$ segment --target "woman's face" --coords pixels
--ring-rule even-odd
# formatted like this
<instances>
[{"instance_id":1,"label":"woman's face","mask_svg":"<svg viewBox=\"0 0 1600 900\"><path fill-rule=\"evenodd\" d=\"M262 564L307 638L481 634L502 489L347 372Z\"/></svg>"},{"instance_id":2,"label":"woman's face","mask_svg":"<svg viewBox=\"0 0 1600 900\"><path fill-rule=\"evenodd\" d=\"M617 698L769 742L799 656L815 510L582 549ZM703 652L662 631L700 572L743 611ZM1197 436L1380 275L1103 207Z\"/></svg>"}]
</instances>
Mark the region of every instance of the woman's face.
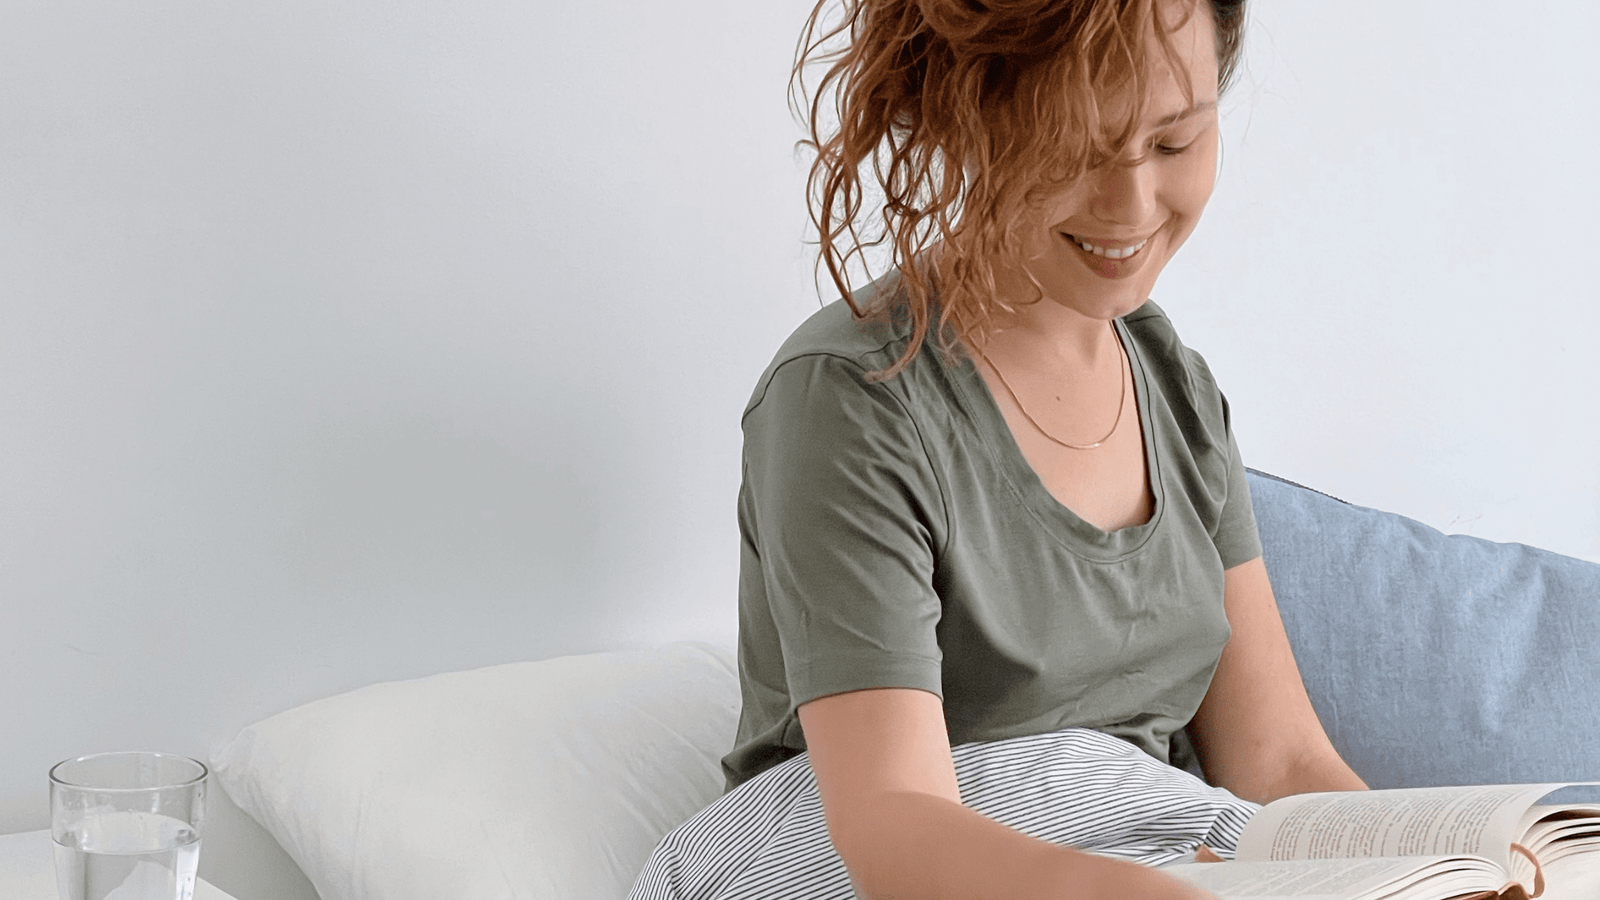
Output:
<instances>
[{"instance_id":1,"label":"woman's face","mask_svg":"<svg viewBox=\"0 0 1600 900\"><path fill-rule=\"evenodd\" d=\"M1218 69L1214 46L1214 27L1207 0L1199 0L1183 27L1172 35L1182 68L1174 72L1158 48L1150 53L1156 67L1143 120L1121 158L1088 172L1060 192L1041 201L1024 226L1026 269L1044 292L1044 300L1093 319L1111 319L1134 311L1148 299L1157 276L1195 227L1214 187L1218 150L1217 91ZM1059 313L1042 302L1032 309L1052 319ZM1018 281L1024 301L1033 297L1025 275ZM1193 106L1186 100L1179 78L1192 85Z\"/></svg>"}]
</instances>

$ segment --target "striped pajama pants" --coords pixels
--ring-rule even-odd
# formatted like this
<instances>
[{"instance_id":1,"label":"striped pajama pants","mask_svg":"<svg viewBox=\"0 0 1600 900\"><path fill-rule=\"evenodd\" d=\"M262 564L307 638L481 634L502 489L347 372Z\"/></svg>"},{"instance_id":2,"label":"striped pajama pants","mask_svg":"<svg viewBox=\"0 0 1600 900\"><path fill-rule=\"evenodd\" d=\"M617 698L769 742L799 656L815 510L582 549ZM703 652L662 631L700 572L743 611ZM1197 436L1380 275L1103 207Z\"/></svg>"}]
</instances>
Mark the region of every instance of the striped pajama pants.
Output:
<instances>
[{"instance_id":1,"label":"striped pajama pants","mask_svg":"<svg viewBox=\"0 0 1600 900\"><path fill-rule=\"evenodd\" d=\"M1151 865L1188 861L1201 843L1230 858L1243 826L1259 806L1160 762L1125 741L1090 729L1069 728L1054 732L951 748L963 805L1031 836L1090 852ZM817 786L806 754L798 755L751 779L669 832L650 856L627 900L851 900L854 896L844 864L829 840Z\"/></svg>"}]
</instances>

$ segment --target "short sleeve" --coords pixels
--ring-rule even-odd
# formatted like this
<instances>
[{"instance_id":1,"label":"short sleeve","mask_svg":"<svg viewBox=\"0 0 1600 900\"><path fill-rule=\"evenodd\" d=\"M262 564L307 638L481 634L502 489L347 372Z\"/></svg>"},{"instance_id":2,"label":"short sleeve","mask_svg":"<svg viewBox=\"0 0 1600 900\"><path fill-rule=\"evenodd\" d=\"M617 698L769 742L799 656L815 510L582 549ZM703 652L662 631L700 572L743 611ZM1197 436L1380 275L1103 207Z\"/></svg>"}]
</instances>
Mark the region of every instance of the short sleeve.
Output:
<instances>
[{"instance_id":1,"label":"short sleeve","mask_svg":"<svg viewBox=\"0 0 1600 900\"><path fill-rule=\"evenodd\" d=\"M941 695L941 656L936 635L942 604L933 587L936 549L945 524L940 489L916 425L901 399L888 386L865 381L863 368L845 357L811 353L779 363L743 419L745 488L740 517L759 558L760 588L778 636L791 708L828 694L878 687L914 687Z\"/></svg>"},{"instance_id":2,"label":"short sleeve","mask_svg":"<svg viewBox=\"0 0 1600 900\"><path fill-rule=\"evenodd\" d=\"M1214 540L1224 568L1230 568L1261 556L1263 551L1251 500L1245 469L1233 431L1227 402L1225 396L1222 400L1223 422L1227 437L1228 456L1226 498L1221 511Z\"/></svg>"}]
</instances>

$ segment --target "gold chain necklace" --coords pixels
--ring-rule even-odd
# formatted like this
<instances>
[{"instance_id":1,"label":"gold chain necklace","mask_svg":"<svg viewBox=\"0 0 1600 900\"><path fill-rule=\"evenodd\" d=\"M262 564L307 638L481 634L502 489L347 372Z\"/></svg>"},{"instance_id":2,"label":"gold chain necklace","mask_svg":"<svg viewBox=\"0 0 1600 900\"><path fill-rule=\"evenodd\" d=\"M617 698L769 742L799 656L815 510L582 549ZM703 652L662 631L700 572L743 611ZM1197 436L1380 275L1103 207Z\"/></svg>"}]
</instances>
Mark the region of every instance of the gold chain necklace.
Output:
<instances>
[{"instance_id":1,"label":"gold chain necklace","mask_svg":"<svg viewBox=\"0 0 1600 900\"><path fill-rule=\"evenodd\" d=\"M1028 421L1051 441L1068 448L1078 450L1091 450L1102 446L1117 431L1125 405L1127 390L1127 380L1123 375L1123 368L1126 352L1117 338L1119 353L1119 379L1121 386L1117 416L1110 431L1098 441L1087 445L1080 445L1060 440L1044 429L1028 412L1021 402L1020 398L991 360L979 349L979 354L996 374ZM1116 338L1114 326L1112 326L1114 339Z\"/></svg>"}]
</instances>

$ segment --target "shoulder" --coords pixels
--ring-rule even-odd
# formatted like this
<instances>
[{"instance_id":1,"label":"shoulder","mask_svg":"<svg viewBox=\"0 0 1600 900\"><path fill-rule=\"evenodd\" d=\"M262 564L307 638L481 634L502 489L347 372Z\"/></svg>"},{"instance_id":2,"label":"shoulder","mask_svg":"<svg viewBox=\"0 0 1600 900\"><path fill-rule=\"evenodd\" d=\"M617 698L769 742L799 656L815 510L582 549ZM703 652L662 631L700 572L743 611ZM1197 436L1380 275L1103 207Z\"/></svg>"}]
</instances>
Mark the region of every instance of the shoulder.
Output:
<instances>
[{"instance_id":1,"label":"shoulder","mask_svg":"<svg viewBox=\"0 0 1600 900\"><path fill-rule=\"evenodd\" d=\"M882 321L856 318L850 305L841 297L812 314L783 342L755 385L744 412L745 417L768 401L776 382L804 381L804 393L828 390L879 395L883 399L904 394L907 371L887 383L867 382L865 373L890 367L908 345L910 326L904 321ZM883 292L897 290L899 279L893 272L852 293L856 305L864 311L886 301Z\"/></svg>"},{"instance_id":2,"label":"shoulder","mask_svg":"<svg viewBox=\"0 0 1600 900\"><path fill-rule=\"evenodd\" d=\"M1164 311L1151 302L1123 320L1146 368L1157 442L1164 450L1165 459L1181 474L1173 481L1209 536L1225 569L1250 559L1261 553L1244 468L1234 439L1229 405L1202 356L1182 343Z\"/></svg>"},{"instance_id":3,"label":"shoulder","mask_svg":"<svg viewBox=\"0 0 1600 900\"><path fill-rule=\"evenodd\" d=\"M1225 421L1227 415L1226 404L1214 376L1202 355L1182 342L1172 322L1164 310L1153 301L1148 301L1139 309L1124 317L1123 321L1149 370L1156 387L1172 402L1176 401L1189 407L1204 420Z\"/></svg>"},{"instance_id":4,"label":"shoulder","mask_svg":"<svg viewBox=\"0 0 1600 900\"><path fill-rule=\"evenodd\" d=\"M1124 318L1124 322L1151 362L1179 370L1174 373L1196 379L1214 390L1216 383L1209 367L1200 353L1185 345L1178 336L1175 326L1164 310L1153 301L1148 301L1139 309Z\"/></svg>"}]
</instances>

